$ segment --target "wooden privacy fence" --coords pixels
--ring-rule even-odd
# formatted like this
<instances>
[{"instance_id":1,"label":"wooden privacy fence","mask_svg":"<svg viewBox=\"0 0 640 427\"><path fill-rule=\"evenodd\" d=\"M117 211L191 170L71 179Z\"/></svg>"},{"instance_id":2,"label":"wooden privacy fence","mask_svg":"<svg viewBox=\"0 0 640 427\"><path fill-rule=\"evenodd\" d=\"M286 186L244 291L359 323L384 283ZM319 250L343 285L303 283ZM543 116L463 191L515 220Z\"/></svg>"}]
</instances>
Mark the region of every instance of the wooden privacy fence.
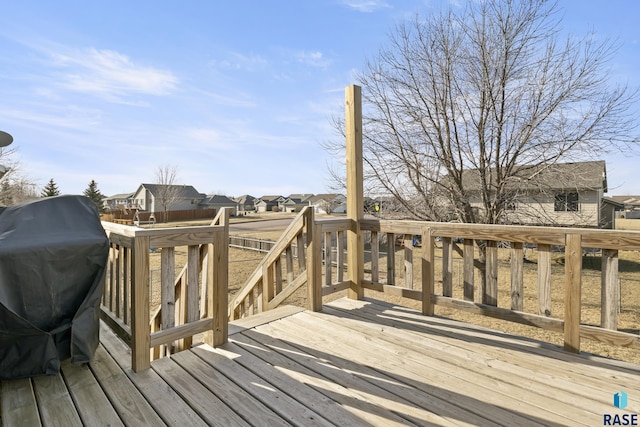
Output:
<instances>
[{"instance_id":1,"label":"wooden privacy fence","mask_svg":"<svg viewBox=\"0 0 640 427\"><path fill-rule=\"evenodd\" d=\"M132 368L136 371L148 368L150 364L150 350L154 348L154 355L159 356L161 345L168 349L188 347L193 336L200 333L210 332L207 340L213 345L219 345L227 340L227 318L226 314L228 270L228 212L220 214L214 222L221 225L191 227L146 229L103 222L103 226L110 240L110 253L100 317L132 348ZM159 290L150 290L150 251L160 252L161 285ZM175 271L175 247L187 247L187 262L176 280ZM151 313L150 297L153 291L160 294L159 306Z\"/></svg>"}]
</instances>

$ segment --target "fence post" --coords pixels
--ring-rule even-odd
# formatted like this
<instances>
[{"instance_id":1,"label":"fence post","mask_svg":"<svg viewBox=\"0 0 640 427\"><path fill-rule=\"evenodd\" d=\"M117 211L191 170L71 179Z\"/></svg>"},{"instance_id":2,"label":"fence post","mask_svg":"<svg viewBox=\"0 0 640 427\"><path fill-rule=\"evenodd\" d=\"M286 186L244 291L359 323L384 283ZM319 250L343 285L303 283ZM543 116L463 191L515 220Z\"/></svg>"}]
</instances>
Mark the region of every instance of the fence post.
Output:
<instances>
[{"instance_id":1,"label":"fence post","mask_svg":"<svg viewBox=\"0 0 640 427\"><path fill-rule=\"evenodd\" d=\"M150 237L144 237L136 236L134 239L133 251L132 276L133 280L132 289L132 311L131 315L132 345L132 369L137 372L150 368L150 322L149 299L149 261Z\"/></svg>"},{"instance_id":2,"label":"fence post","mask_svg":"<svg viewBox=\"0 0 640 427\"><path fill-rule=\"evenodd\" d=\"M564 349L569 352L580 353L580 347L581 298L582 260L581 234L569 234L566 236L565 251L565 300L564 304L565 308L564 323Z\"/></svg>"},{"instance_id":3,"label":"fence post","mask_svg":"<svg viewBox=\"0 0 640 427\"><path fill-rule=\"evenodd\" d=\"M360 226L360 221L364 218L363 185L362 127L362 112L361 89L358 85L350 85L345 90L345 103L346 153L347 189L347 216L351 221L351 225L347 233L347 276L350 283L350 287L348 293L350 299L364 299L364 290L362 286L364 275L364 243Z\"/></svg>"}]
</instances>

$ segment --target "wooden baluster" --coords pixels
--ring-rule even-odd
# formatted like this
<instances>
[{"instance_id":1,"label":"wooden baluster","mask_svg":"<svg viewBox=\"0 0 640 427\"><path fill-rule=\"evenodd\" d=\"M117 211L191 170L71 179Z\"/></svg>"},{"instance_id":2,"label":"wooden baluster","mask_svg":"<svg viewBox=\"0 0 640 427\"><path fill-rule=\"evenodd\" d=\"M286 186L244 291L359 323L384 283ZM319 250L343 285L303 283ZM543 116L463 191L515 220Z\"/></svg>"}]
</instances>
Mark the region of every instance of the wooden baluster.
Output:
<instances>
[{"instance_id":1,"label":"wooden baluster","mask_svg":"<svg viewBox=\"0 0 640 427\"><path fill-rule=\"evenodd\" d=\"M453 287L452 280L453 282L453 251L452 240L449 236L442 239L442 295L446 297L452 297Z\"/></svg>"},{"instance_id":2,"label":"wooden baluster","mask_svg":"<svg viewBox=\"0 0 640 427\"><path fill-rule=\"evenodd\" d=\"M435 240L431 233L431 229L424 229L422 232L422 245L423 249L422 254L422 314L429 316L433 316L434 312L434 305L431 299L434 289L435 279L434 256Z\"/></svg>"},{"instance_id":3,"label":"wooden baluster","mask_svg":"<svg viewBox=\"0 0 640 427\"><path fill-rule=\"evenodd\" d=\"M274 264L275 272L275 295L281 294L282 290L282 267L281 258L280 256L275 260Z\"/></svg>"},{"instance_id":4,"label":"wooden baluster","mask_svg":"<svg viewBox=\"0 0 640 427\"><path fill-rule=\"evenodd\" d=\"M512 242L510 251L511 265L511 310L523 311L524 291L523 264L523 243Z\"/></svg>"},{"instance_id":5,"label":"wooden baluster","mask_svg":"<svg viewBox=\"0 0 640 427\"><path fill-rule=\"evenodd\" d=\"M379 282L379 246L378 231L371 231L371 280L374 284Z\"/></svg>"},{"instance_id":6,"label":"wooden baluster","mask_svg":"<svg viewBox=\"0 0 640 427\"><path fill-rule=\"evenodd\" d=\"M123 320L126 325L130 325L131 301L131 248L125 248L123 258L124 269L123 276L123 283L124 287L123 292L124 309L123 314Z\"/></svg>"},{"instance_id":7,"label":"wooden baluster","mask_svg":"<svg viewBox=\"0 0 640 427\"><path fill-rule=\"evenodd\" d=\"M345 242L345 236L343 231L337 231L337 248L336 255L337 271L337 275L336 282L341 283L344 279L344 272L345 254L344 250Z\"/></svg>"},{"instance_id":8,"label":"wooden baluster","mask_svg":"<svg viewBox=\"0 0 640 427\"><path fill-rule=\"evenodd\" d=\"M497 284L498 280L498 266L497 241L487 241L486 252L486 288L484 293L483 291L483 303L489 305L494 306L498 306L498 288Z\"/></svg>"},{"instance_id":9,"label":"wooden baluster","mask_svg":"<svg viewBox=\"0 0 640 427\"><path fill-rule=\"evenodd\" d=\"M406 234L404 236L404 273L405 277L404 282L404 287L409 289L413 289L413 244L412 235Z\"/></svg>"},{"instance_id":10,"label":"wooden baluster","mask_svg":"<svg viewBox=\"0 0 640 427\"><path fill-rule=\"evenodd\" d=\"M328 286L332 284L332 261L333 257L332 254L333 250L332 245L332 232L324 232L324 264L325 268L324 281L323 285Z\"/></svg>"},{"instance_id":11,"label":"wooden baluster","mask_svg":"<svg viewBox=\"0 0 640 427\"><path fill-rule=\"evenodd\" d=\"M551 247L547 244L537 244L538 254L538 278L537 282L538 298L538 314L549 317L551 314Z\"/></svg>"},{"instance_id":12,"label":"wooden baluster","mask_svg":"<svg viewBox=\"0 0 640 427\"><path fill-rule=\"evenodd\" d=\"M617 321L620 304L619 258L618 250L607 249L602 251L601 286L601 327L613 330L617 330Z\"/></svg>"},{"instance_id":13,"label":"wooden baluster","mask_svg":"<svg viewBox=\"0 0 640 427\"><path fill-rule=\"evenodd\" d=\"M477 300L476 302L481 302L481 292L474 292L475 288L474 277L474 260L475 256L474 239L464 239L463 265L464 299L468 301L474 301L474 293Z\"/></svg>"},{"instance_id":14,"label":"wooden baluster","mask_svg":"<svg viewBox=\"0 0 640 427\"><path fill-rule=\"evenodd\" d=\"M175 249L171 247L166 247L161 249L161 305L162 329L165 330L175 327ZM174 351L174 342L167 346L167 353L171 355Z\"/></svg>"},{"instance_id":15,"label":"wooden baluster","mask_svg":"<svg viewBox=\"0 0 640 427\"><path fill-rule=\"evenodd\" d=\"M387 233L387 284L390 285L395 285L395 235L392 233Z\"/></svg>"},{"instance_id":16,"label":"wooden baluster","mask_svg":"<svg viewBox=\"0 0 640 427\"><path fill-rule=\"evenodd\" d=\"M286 275L287 285L291 284L295 278L294 273L293 250L293 249L291 245L286 248L285 256L286 268Z\"/></svg>"}]
</instances>

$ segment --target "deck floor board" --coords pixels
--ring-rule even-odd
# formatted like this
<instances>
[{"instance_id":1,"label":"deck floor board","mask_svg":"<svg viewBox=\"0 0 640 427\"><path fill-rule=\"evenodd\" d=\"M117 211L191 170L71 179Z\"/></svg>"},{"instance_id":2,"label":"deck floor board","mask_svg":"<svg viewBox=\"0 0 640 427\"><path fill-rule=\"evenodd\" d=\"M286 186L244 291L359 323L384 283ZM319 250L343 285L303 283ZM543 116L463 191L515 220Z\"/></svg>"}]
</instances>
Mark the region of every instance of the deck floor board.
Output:
<instances>
[{"instance_id":1,"label":"deck floor board","mask_svg":"<svg viewBox=\"0 0 640 427\"><path fill-rule=\"evenodd\" d=\"M229 343L215 349L203 344L184 352L152 362L151 369L135 373L130 366L130 349L101 323L101 343L91 364L82 367L64 361L61 375L0 381L0 426L44 425L51 426L96 425L157 426L258 425L281 426L435 426L473 425L502 426L524 425L561 426L601 425L604 413L640 413L640 366L589 355L572 355L553 345L439 317L426 317L413 310L380 302L342 299L326 304L319 313L286 307L230 324ZM629 394L629 405L624 411L613 407L613 395L622 389Z\"/></svg>"}]
</instances>

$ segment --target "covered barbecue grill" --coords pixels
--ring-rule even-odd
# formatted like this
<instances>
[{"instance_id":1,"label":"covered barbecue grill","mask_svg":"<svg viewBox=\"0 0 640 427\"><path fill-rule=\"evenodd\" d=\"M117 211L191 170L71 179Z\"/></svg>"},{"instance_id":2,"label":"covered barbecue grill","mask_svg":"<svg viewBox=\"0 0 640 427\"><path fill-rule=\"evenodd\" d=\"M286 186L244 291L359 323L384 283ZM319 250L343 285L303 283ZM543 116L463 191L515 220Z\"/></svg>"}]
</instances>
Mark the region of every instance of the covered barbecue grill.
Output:
<instances>
[{"instance_id":1,"label":"covered barbecue grill","mask_svg":"<svg viewBox=\"0 0 640 427\"><path fill-rule=\"evenodd\" d=\"M18 205L0 209L0 379L15 378L58 373L61 361L70 358L75 363L85 363L91 360L99 341L99 309L109 245L105 232L101 225L97 208L89 198L81 196L58 196L44 198Z\"/></svg>"}]
</instances>

